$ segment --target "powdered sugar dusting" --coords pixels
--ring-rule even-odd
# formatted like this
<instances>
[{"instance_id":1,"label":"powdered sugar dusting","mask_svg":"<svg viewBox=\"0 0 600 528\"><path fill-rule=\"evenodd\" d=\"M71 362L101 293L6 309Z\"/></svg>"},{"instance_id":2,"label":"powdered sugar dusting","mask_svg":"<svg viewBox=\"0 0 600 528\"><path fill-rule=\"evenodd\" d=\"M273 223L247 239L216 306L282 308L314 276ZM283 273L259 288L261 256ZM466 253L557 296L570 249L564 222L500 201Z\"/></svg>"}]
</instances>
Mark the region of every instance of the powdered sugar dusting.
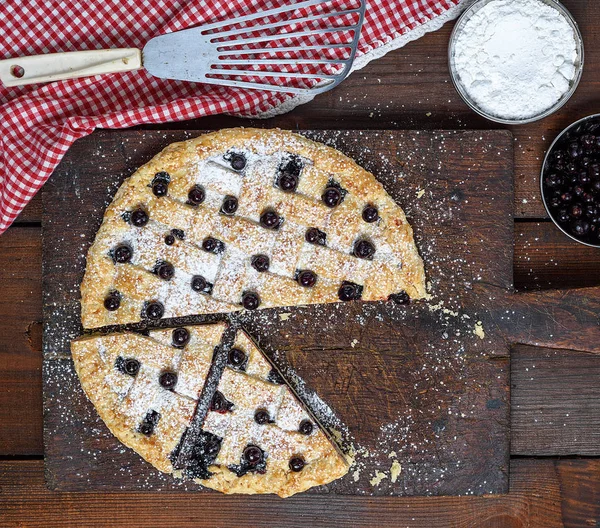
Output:
<instances>
[{"instance_id":1,"label":"powdered sugar dusting","mask_svg":"<svg viewBox=\"0 0 600 528\"><path fill-rule=\"evenodd\" d=\"M479 108L488 114L502 119L519 120L538 116L552 107L567 93L572 86L581 57L578 57L576 36L572 26L556 5L550 5L540 0L494 0L480 4L467 14L468 18L459 23L453 58L453 64L460 84Z\"/></svg>"}]
</instances>

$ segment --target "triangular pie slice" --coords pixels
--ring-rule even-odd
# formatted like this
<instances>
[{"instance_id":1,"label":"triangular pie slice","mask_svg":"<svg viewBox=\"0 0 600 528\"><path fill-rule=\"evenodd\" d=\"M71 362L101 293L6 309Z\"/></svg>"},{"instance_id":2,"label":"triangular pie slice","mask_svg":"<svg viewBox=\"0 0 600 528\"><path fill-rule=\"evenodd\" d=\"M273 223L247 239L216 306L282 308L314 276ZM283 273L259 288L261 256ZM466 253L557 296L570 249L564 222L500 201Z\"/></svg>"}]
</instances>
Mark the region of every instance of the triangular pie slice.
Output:
<instances>
[{"instance_id":1,"label":"triangular pie slice","mask_svg":"<svg viewBox=\"0 0 600 528\"><path fill-rule=\"evenodd\" d=\"M232 347L221 347L226 324L218 323L152 331L145 335L126 333L82 338L71 343L72 356L84 390L111 431L122 443L138 452L142 457L163 472L172 473L183 440L191 427L199 401L206 401L208 408L202 422L202 429L194 436L191 462L180 472L207 487L227 493L275 493L281 496L288 496L314 486L328 483L346 474L349 466L345 457L263 354L242 330L237 331ZM222 355L226 356L227 366L215 367ZM212 376L214 383L206 383Z\"/></svg>"},{"instance_id":2,"label":"triangular pie slice","mask_svg":"<svg viewBox=\"0 0 600 528\"><path fill-rule=\"evenodd\" d=\"M213 396L194 450L195 456L184 473L203 485L225 493L275 493L284 498L316 486L326 484L346 474L349 468L348 461L322 429L313 416L295 395L276 369L272 367L260 350L244 333L239 332L233 349L228 352L228 361Z\"/></svg>"},{"instance_id":3,"label":"triangular pie slice","mask_svg":"<svg viewBox=\"0 0 600 528\"><path fill-rule=\"evenodd\" d=\"M282 306L335 302L360 299L370 301L392 299L401 302L425 296L424 266L414 243L412 230L403 212L373 176L337 150L286 131L235 128L212 133L167 147L122 184L108 210L87 257L87 267L82 286L82 323L87 328L190 315Z\"/></svg>"}]
</instances>

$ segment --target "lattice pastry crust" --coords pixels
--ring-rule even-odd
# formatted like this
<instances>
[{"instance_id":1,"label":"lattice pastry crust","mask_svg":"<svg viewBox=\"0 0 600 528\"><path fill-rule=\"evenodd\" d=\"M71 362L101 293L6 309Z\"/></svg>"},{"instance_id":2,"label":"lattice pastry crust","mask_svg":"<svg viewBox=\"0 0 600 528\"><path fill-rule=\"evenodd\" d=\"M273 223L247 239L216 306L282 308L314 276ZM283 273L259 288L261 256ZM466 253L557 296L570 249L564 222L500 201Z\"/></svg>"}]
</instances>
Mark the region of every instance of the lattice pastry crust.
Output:
<instances>
[{"instance_id":1,"label":"lattice pastry crust","mask_svg":"<svg viewBox=\"0 0 600 528\"><path fill-rule=\"evenodd\" d=\"M111 431L119 440L163 472L171 473L183 437L191 423L199 397L210 398L211 403L194 448L192 463L181 472L207 487L227 493L276 493L284 498L314 486L328 483L346 474L349 466L345 458L303 406L263 354L243 331L239 331L227 356L227 365L219 378L217 389L204 386L213 360L213 350L220 344L225 324L215 324L152 331L146 336L127 333L83 338L72 342L72 356L84 390Z\"/></svg>"},{"instance_id":2,"label":"lattice pastry crust","mask_svg":"<svg viewBox=\"0 0 600 528\"><path fill-rule=\"evenodd\" d=\"M87 267L81 290L82 321L85 328L189 315L271 307L355 300L387 300L391 294L399 303L426 295L423 265L414 243L412 230L401 208L397 206L373 175L336 150L287 131L234 128L213 133L167 147L122 184L109 208L87 258Z\"/></svg>"}]
</instances>

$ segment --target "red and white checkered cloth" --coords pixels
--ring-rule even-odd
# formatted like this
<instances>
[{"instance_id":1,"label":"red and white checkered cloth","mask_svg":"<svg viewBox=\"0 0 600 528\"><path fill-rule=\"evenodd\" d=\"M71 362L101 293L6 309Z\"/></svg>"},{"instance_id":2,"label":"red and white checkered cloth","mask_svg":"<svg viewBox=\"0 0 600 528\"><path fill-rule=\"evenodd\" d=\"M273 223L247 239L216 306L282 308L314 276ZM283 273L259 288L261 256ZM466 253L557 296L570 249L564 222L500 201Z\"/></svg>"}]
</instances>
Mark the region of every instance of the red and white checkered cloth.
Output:
<instances>
[{"instance_id":1,"label":"red and white checkered cloth","mask_svg":"<svg viewBox=\"0 0 600 528\"><path fill-rule=\"evenodd\" d=\"M308 99L279 93L246 90L158 79L141 70L9 89L0 83L0 233L4 232L49 177L70 145L96 128L124 128L143 123L155 123L184 120L220 113L254 116L274 114L289 110ZM0 59L36 54L116 47L143 47L148 40L156 35L280 5L291 0L155 0L148 2L137 0L89 0L85 1L8 0L0 4ZM361 67L371 60L440 25L444 21L455 16L465 0L369 0L354 68Z\"/></svg>"}]
</instances>

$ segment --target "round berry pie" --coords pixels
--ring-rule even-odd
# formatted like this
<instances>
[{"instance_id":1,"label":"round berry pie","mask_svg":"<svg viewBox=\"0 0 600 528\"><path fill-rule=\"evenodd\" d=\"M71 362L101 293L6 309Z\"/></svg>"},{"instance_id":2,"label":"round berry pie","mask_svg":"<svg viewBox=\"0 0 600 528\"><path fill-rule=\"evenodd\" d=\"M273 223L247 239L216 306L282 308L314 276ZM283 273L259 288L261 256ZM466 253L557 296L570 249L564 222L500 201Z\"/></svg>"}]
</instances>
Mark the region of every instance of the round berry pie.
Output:
<instances>
[{"instance_id":1,"label":"round berry pie","mask_svg":"<svg viewBox=\"0 0 600 528\"><path fill-rule=\"evenodd\" d=\"M82 338L72 342L72 356L84 390L111 431L118 439L160 470L193 479L204 486L226 493L275 493L284 497L330 482L346 474L349 468L348 461L311 413L299 400L278 371L243 331L239 331L226 343L225 323L153 330L144 335L125 333Z\"/></svg>"},{"instance_id":2,"label":"round berry pie","mask_svg":"<svg viewBox=\"0 0 600 528\"><path fill-rule=\"evenodd\" d=\"M424 271L407 218L372 175L338 151L295 134L279 130L230 129L171 145L124 182L108 209L89 254L81 292L82 323L86 329L145 321L149 327L164 318L317 303L387 300L402 304L425 295ZM156 329L144 335L128 332L82 338L72 343L73 359L85 392L115 436L160 470L193 479L207 487L227 493L276 493L284 497L336 479L348 473L348 460L273 365L242 330L229 339L225 323L209 325Z\"/></svg>"},{"instance_id":3,"label":"round berry pie","mask_svg":"<svg viewBox=\"0 0 600 528\"><path fill-rule=\"evenodd\" d=\"M82 323L86 329L190 315L250 310L272 307L358 300L416 299L425 296L424 268L414 243L412 230L401 208L389 196L374 176L334 149L283 130L237 129L222 130L169 146L124 182L108 209L87 258L87 267L81 290Z\"/></svg>"}]
</instances>

